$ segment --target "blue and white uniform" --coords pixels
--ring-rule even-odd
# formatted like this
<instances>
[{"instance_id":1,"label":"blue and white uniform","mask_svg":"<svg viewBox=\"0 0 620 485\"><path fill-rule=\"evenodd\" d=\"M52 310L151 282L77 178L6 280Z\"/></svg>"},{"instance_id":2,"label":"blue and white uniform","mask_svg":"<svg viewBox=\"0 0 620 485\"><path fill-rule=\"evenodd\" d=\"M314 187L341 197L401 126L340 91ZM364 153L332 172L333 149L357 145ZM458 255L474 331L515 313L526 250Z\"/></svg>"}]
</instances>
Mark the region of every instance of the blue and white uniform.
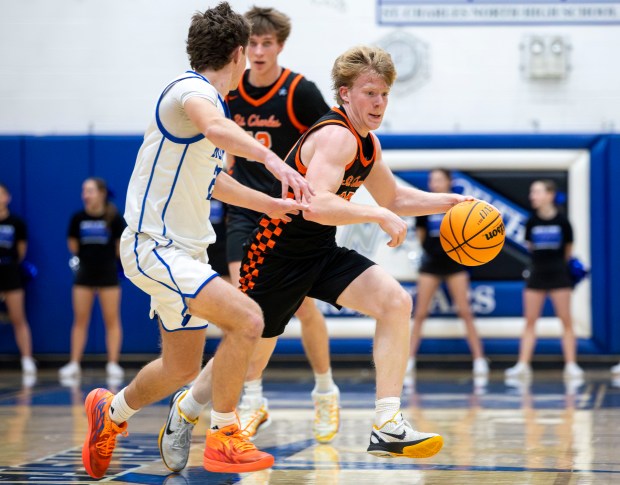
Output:
<instances>
[{"instance_id":1,"label":"blue and white uniform","mask_svg":"<svg viewBox=\"0 0 620 485\"><path fill-rule=\"evenodd\" d=\"M121 239L121 258L126 276L136 285L151 296L151 318L157 313L166 331L203 328L209 323L188 313L186 298L195 297L205 284L218 275L208 263L206 249L215 239L215 233L209 221L210 201L217 175L222 171L224 151L200 134L185 112L184 105L192 97L204 98L215 105L223 115L229 116L227 107L215 88L200 74L188 71L175 79L164 89L157 104L155 116L145 134L129 184L124 217L128 225Z\"/></svg>"}]
</instances>

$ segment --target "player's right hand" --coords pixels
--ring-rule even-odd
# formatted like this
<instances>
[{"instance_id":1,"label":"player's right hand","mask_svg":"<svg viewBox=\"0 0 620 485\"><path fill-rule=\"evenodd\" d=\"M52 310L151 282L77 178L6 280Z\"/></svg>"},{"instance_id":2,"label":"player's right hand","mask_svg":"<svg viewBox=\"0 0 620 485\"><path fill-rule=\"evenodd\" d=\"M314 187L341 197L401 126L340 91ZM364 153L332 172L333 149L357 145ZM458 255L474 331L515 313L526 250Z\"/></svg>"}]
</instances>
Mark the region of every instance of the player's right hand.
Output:
<instances>
[{"instance_id":1,"label":"player's right hand","mask_svg":"<svg viewBox=\"0 0 620 485\"><path fill-rule=\"evenodd\" d=\"M299 214L300 211L309 209L309 205L306 203L301 203L289 198L287 199L278 199L272 198L272 207L266 213L271 219L280 219L286 222L290 222L291 219L288 214L294 215Z\"/></svg>"},{"instance_id":2,"label":"player's right hand","mask_svg":"<svg viewBox=\"0 0 620 485\"><path fill-rule=\"evenodd\" d=\"M407 225L405 221L397 215L385 208L381 208L382 212L379 224L382 230L390 236L391 238L387 245L394 248L400 246L405 241L407 233Z\"/></svg>"}]
</instances>

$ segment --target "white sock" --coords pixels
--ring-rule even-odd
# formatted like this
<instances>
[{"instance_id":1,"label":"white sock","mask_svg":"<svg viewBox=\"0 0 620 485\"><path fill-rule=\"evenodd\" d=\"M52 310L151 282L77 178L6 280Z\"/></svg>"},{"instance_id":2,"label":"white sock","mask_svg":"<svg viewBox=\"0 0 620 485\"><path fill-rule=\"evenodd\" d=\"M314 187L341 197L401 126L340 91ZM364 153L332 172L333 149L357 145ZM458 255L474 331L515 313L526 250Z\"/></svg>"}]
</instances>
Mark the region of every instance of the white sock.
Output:
<instances>
[{"instance_id":1,"label":"white sock","mask_svg":"<svg viewBox=\"0 0 620 485\"><path fill-rule=\"evenodd\" d=\"M380 427L386 422L393 418L394 416L400 409L401 402L400 397L387 397L375 401L375 426Z\"/></svg>"},{"instance_id":2,"label":"white sock","mask_svg":"<svg viewBox=\"0 0 620 485\"><path fill-rule=\"evenodd\" d=\"M328 393L332 391L335 384L333 380L331 367L326 373L320 374L314 373L315 383L314 392L323 393Z\"/></svg>"},{"instance_id":3,"label":"white sock","mask_svg":"<svg viewBox=\"0 0 620 485\"><path fill-rule=\"evenodd\" d=\"M211 429L221 429L224 427L234 424L238 424L238 420L237 416L235 412L223 413L219 413L213 410L211 412Z\"/></svg>"},{"instance_id":4,"label":"white sock","mask_svg":"<svg viewBox=\"0 0 620 485\"><path fill-rule=\"evenodd\" d=\"M263 395L262 390L262 379L260 378L255 380L249 381L244 382L244 395L246 399L255 404L262 404Z\"/></svg>"},{"instance_id":5,"label":"white sock","mask_svg":"<svg viewBox=\"0 0 620 485\"><path fill-rule=\"evenodd\" d=\"M189 419L193 421L198 418L203 409L206 404L202 404L196 401L193 394L191 387L190 389L182 398L179 403L179 407L182 413Z\"/></svg>"},{"instance_id":6,"label":"white sock","mask_svg":"<svg viewBox=\"0 0 620 485\"><path fill-rule=\"evenodd\" d=\"M123 388L120 392L115 395L110 406L109 411L109 415L112 421L118 425L122 424L126 421L140 409L135 410L130 407L127 403L125 399L124 393L127 388Z\"/></svg>"}]
</instances>

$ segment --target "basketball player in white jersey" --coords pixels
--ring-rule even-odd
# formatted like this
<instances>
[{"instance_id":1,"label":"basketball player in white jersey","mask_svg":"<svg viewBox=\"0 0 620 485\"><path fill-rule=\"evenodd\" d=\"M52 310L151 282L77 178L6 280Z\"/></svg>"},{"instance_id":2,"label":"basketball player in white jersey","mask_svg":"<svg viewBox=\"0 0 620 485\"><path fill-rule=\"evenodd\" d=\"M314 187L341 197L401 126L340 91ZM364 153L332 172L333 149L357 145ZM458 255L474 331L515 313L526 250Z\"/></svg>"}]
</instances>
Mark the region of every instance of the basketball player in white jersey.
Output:
<instances>
[{"instance_id":1,"label":"basketball player in white jersey","mask_svg":"<svg viewBox=\"0 0 620 485\"><path fill-rule=\"evenodd\" d=\"M284 220L308 206L300 200L313 194L305 180L280 159L227 118L227 108L223 99L231 89L236 88L245 68L250 26L243 17L232 11L228 3L222 2L216 7L194 15L188 36L187 49L192 69L173 80L163 91L157 103L155 117L146 132L128 188L125 216L128 226L121 239L121 258L127 278L151 296L151 316L156 316L161 326L162 355L143 368L129 385L115 395L105 389L92 390L86 400L89 429L82 451L83 464L90 476L101 479L109 466L117 435L126 433L128 419L142 407L160 400L196 377L201 367L207 323L213 322L225 333L212 364L213 388L211 427L207 434L203 465L208 471L237 473L255 471L273 466L274 457L256 449L239 428L235 411L251 354L263 331L262 313L258 305L234 287L217 277L206 259L206 247L216 239L209 221L210 199L214 197L226 203L248 207ZM297 199L275 199L243 186L221 171L224 151L260 162L283 183L283 195L291 186ZM188 393L179 403L181 415L203 407ZM174 433L174 424L169 424L161 433Z\"/></svg>"}]
</instances>

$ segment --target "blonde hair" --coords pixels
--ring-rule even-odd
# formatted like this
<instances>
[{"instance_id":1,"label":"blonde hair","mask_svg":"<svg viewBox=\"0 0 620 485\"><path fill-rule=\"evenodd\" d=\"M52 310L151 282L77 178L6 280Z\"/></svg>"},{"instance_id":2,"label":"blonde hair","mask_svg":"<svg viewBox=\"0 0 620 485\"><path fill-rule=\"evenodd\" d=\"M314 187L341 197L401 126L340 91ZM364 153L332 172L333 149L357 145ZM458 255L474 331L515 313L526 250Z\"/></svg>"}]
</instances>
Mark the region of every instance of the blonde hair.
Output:
<instances>
[{"instance_id":1,"label":"blonde hair","mask_svg":"<svg viewBox=\"0 0 620 485\"><path fill-rule=\"evenodd\" d=\"M338 57L334 63L331 74L332 78L332 87L335 92L335 99L340 104L344 103L339 93L340 87L346 87L351 88L357 78L362 74L368 72L374 72L380 76L390 88L396 79L396 70L390 54L384 50L378 47L364 46L357 46L349 49Z\"/></svg>"}]
</instances>

